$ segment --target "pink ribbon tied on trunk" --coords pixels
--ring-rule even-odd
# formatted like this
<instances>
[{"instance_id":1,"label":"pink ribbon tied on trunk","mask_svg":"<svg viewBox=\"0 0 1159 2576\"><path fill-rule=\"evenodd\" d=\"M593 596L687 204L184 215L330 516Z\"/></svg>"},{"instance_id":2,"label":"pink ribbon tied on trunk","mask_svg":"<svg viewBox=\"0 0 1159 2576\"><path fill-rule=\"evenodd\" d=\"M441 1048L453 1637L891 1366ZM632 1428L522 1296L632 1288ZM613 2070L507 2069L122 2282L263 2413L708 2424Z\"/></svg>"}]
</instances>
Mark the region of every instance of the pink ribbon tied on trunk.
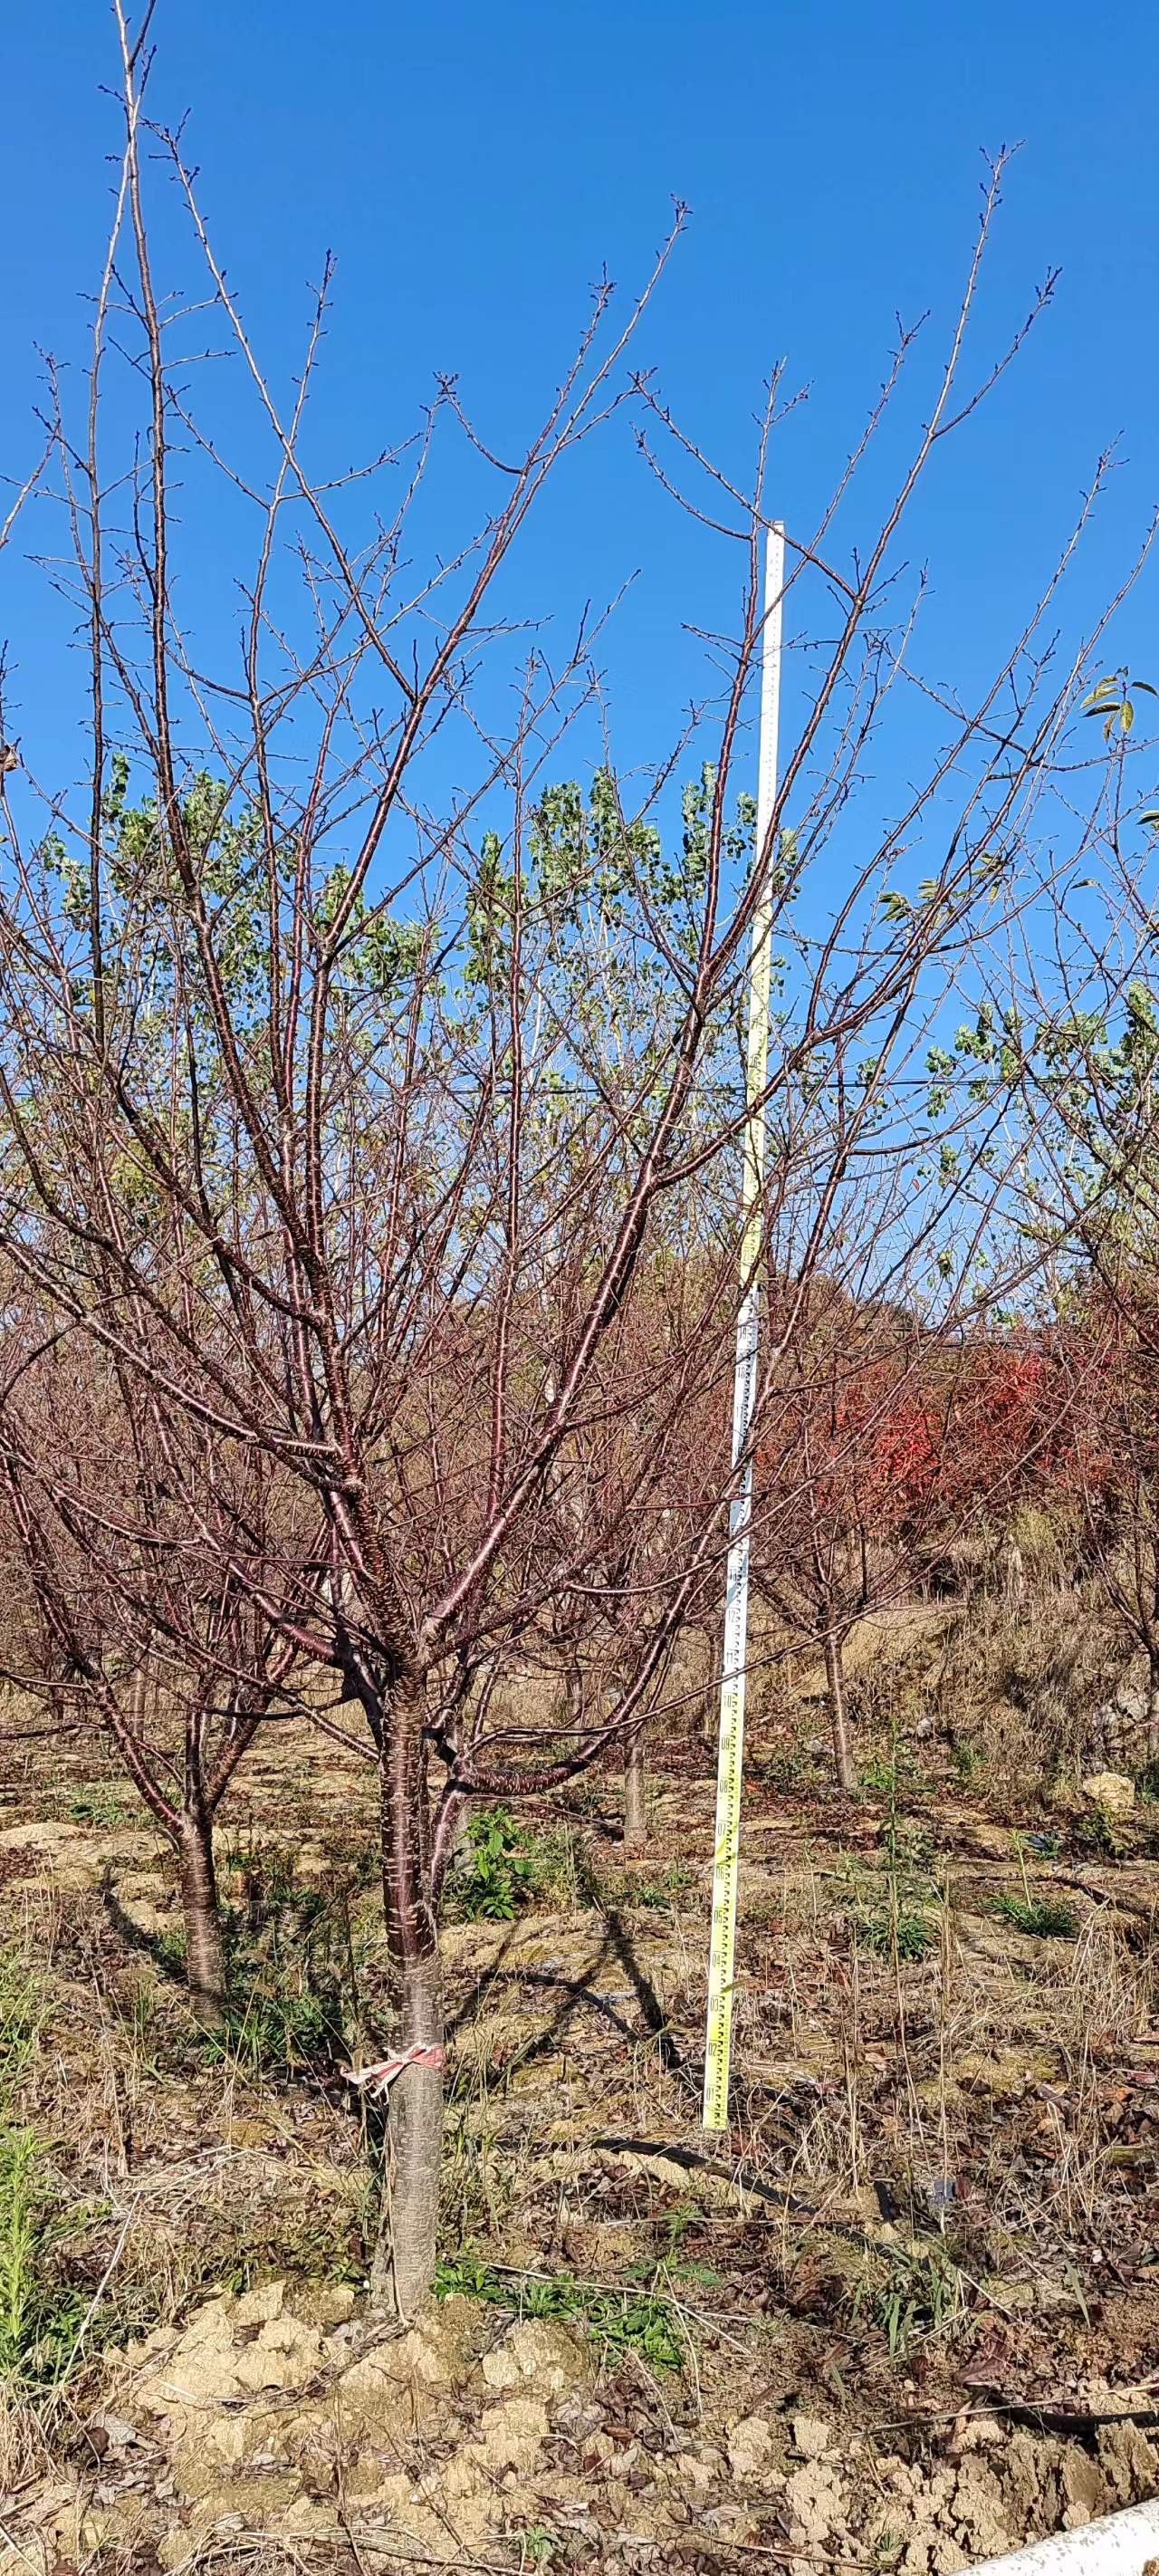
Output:
<instances>
[{"instance_id":1,"label":"pink ribbon tied on trunk","mask_svg":"<svg viewBox=\"0 0 1159 2576\"><path fill-rule=\"evenodd\" d=\"M445 2051L442 2045L418 2043L399 2055L350 2073L350 2082L361 2088L366 2088L377 2094L387 2092L393 2080L409 2066L420 2065L441 2072L445 2063Z\"/></svg>"}]
</instances>

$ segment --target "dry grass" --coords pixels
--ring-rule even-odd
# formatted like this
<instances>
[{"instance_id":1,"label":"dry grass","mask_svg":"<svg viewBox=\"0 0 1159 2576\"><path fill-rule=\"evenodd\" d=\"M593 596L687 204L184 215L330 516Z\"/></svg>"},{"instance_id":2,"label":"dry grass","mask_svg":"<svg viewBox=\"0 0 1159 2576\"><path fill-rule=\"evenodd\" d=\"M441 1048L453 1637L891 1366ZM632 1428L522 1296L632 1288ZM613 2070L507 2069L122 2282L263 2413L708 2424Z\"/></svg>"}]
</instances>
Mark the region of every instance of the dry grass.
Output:
<instances>
[{"instance_id":1,"label":"dry grass","mask_svg":"<svg viewBox=\"0 0 1159 2576\"><path fill-rule=\"evenodd\" d=\"M17 2389L0 2387L0 2496L10 2498L34 2480L51 2473L53 2462L52 2448L42 2410Z\"/></svg>"},{"instance_id":2,"label":"dry grass","mask_svg":"<svg viewBox=\"0 0 1159 2576\"><path fill-rule=\"evenodd\" d=\"M979 1762L984 1779L995 1795L1016 1805L1039 1797L1045 1789L1076 1784L1090 1756L1092 1714L1121 1681L1127 1658L1122 1636L1100 1592L1042 1586L1017 1613L999 1599L982 1600L956 1615L935 1687L939 1718L954 1743Z\"/></svg>"}]
</instances>

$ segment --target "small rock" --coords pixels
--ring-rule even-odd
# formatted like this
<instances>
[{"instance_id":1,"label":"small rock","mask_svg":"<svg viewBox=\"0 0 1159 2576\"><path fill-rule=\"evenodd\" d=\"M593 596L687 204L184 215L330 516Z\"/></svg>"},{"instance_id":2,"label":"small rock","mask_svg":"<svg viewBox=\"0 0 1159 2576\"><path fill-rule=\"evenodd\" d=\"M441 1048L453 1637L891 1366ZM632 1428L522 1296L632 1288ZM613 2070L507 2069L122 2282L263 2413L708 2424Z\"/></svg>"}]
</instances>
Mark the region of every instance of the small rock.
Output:
<instances>
[{"instance_id":1,"label":"small rock","mask_svg":"<svg viewBox=\"0 0 1159 2576\"><path fill-rule=\"evenodd\" d=\"M227 2295L218 2295L198 2309L185 2327L175 2348L183 2354L205 2347L223 2349L233 2342L232 2301Z\"/></svg>"},{"instance_id":2,"label":"small rock","mask_svg":"<svg viewBox=\"0 0 1159 2576\"><path fill-rule=\"evenodd\" d=\"M258 2116L235 2116L230 2123L229 2134L230 2145L234 2149L262 2150L270 2147L278 2138L279 2133L271 2122Z\"/></svg>"},{"instance_id":3,"label":"small rock","mask_svg":"<svg viewBox=\"0 0 1159 2576\"><path fill-rule=\"evenodd\" d=\"M1060 2467L1062 2493L1065 2501L1064 2526L1068 2529L1079 2528L1104 2511L1106 2504L1106 2490L1098 2464L1085 2452L1076 2446L1067 2446L1063 2452Z\"/></svg>"},{"instance_id":4,"label":"small rock","mask_svg":"<svg viewBox=\"0 0 1159 2576\"><path fill-rule=\"evenodd\" d=\"M302 2325L295 2318L278 2315L262 2327L254 2343L238 2354L234 2372L238 2387L250 2390L300 2388L315 2375L321 2361L322 2339L317 2329Z\"/></svg>"},{"instance_id":5,"label":"small rock","mask_svg":"<svg viewBox=\"0 0 1159 2576\"><path fill-rule=\"evenodd\" d=\"M370 2426L397 2418L400 2389L447 2385L456 2373L456 2345L443 2330L446 2310L470 2305L466 2300L445 2302L444 2310L398 2336L386 2338L363 2357L341 2373L335 2385L340 2409L349 2421Z\"/></svg>"},{"instance_id":6,"label":"small rock","mask_svg":"<svg viewBox=\"0 0 1159 2576\"><path fill-rule=\"evenodd\" d=\"M969 2452L997 2446L1005 2440L1006 2428L1002 2420L993 2416L966 2411L956 2420L951 2439L952 2454L956 2458Z\"/></svg>"},{"instance_id":7,"label":"small rock","mask_svg":"<svg viewBox=\"0 0 1159 2576\"><path fill-rule=\"evenodd\" d=\"M1107 1771L1090 1775L1082 1780L1083 1793L1113 1818L1124 1816L1134 1808L1136 1793L1133 1781L1125 1775Z\"/></svg>"},{"instance_id":8,"label":"small rock","mask_svg":"<svg viewBox=\"0 0 1159 2576\"><path fill-rule=\"evenodd\" d=\"M493 2470L508 2468L525 2469L532 2464L549 2431L549 2420L546 2408L537 2400L523 2396L509 2398L487 2410L481 2420L479 2442L472 2446L475 2455Z\"/></svg>"},{"instance_id":9,"label":"small rock","mask_svg":"<svg viewBox=\"0 0 1159 2576\"><path fill-rule=\"evenodd\" d=\"M620 2169L650 2181L661 2187L687 2192L689 2178L687 2167L672 2157L656 2153L644 2155L631 2150L609 2151L609 2161L613 2152L616 2166ZM602 2000L611 2001L612 1996L605 1996Z\"/></svg>"},{"instance_id":10,"label":"small rock","mask_svg":"<svg viewBox=\"0 0 1159 2576\"><path fill-rule=\"evenodd\" d=\"M971 2552L981 2557L997 2556L1012 2548L1014 2540L1007 2523L1007 2502L997 2476L991 2468L979 2463L972 2463L960 2474L953 2504L953 2519L956 2531Z\"/></svg>"},{"instance_id":11,"label":"small rock","mask_svg":"<svg viewBox=\"0 0 1159 2576\"><path fill-rule=\"evenodd\" d=\"M574 2440L582 2440L597 2430L601 2421L601 2410L599 2406L584 2402L579 2396L573 2395L560 2406L556 2418L557 2430Z\"/></svg>"},{"instance_id":12,"label":"small rock","mask_svg":"<svg viewBox=\"0 0 1159 2576\"><path fill-rule=\"evenodd\" d=\"M1100 2428L1097 2443L1100 2464L1117 2501L1128 2506L1152 2495L1159 2480L1159 2455L1141 2428L1132 2424L1117 2423Z\"/></svg>"},{"instance_id":13,"label":"small rock","mask_svg":"<svg viewBox=\"0 0 1159 2576\"><path fill-rule=\"evenodd\" d=\"M169 2414L184 2408L210 2406L238 2393L236 2365L241 2356L234 2342L229 2301L219 2298L198 2311L155 2375L141 2386L139 2402L152 2413Z\"/></svg>"},{"instance_id":14,"label":"small rock","mask_svg":"<svg viewBox=\"0 0 1159 2576\"><path fill-rule=\"evenodd\" d=\"M96 2443L94 2437L104 2435L103 2448L124 2449L139 2439L136 2427L126 2420L106 2410L93 2419L87 2429L89 2439L94 2441L94 2447L103 2447Z\"/></svg>"},{"instance_id":15,"label":"small rock","mask_svg":"<svg viewBox=\"0 0 1159 2576\"><path fill-rule=\"evenodd\" d=\"M997 2274L985 2274L982 2283L984 2295L1002 2312L1032 2313L1042 2304L1039 2284Z\"/></svg>"},{"instance_id":16,"label":"small rock","mask_svg":"<svg viewBox=\"0 0 1159 2576\"><path fill-rule=\"evenodd\" d=\"M677 2455L672 2465L674 2479L687 2490L703 2496L712 2486L712 2471L704 2460L691 2452L685 2452Z\"/></svg>"},{"instance_id":17,"label":"small rock","mask_svg":"<svg viewBox=\"0 0 1159 2576\"><path fill-rule=\"evenodd\" d=\"M530 2381L541 2396L560 2397L587 2377L590 2363L578 2340L563 2327L540 2320L527 2319L516 2324L482 2360L482 2374L488 2386L497 2391L509 2390Z\"/></svg>"},{"instance_id":18,"label":"small rock","mask_svg":"<svg viewBox=\"0 0 1159 2576\"><path fill-rule=\"evenodd\" d=\"M144 2339L132 2339L125 2348L124 2359L129 2368L138 2368L148 2360L172 2351L178 2342L178 2334L176 2328L154 2328Z\"/></svg>"},{"instance_id":19,"label":"small rock","mask_svg":"<svg viewBox=\"0 0 1159 2576\"><path fill-rule=\"evenodd\" d=\"M234 2324L239 2327L266 2324L280 2317L283 2310L286 2286L284 2281L276 2280L246 2293L238 2299L234 2312Z\"/></svg>"},{"instance_id":20,"label":"small rock","mask_svg":"<svg viewBox=\"0 0 1159 2576\"><path fill-rule=\"evenodd\" d=\"M979 2090L1000 2098L1019 2098L1035 2082L1050 2082L1057 2072L1056 2061L1049 2053L1024 2046L1000 2051L993 2056L980 2049L965 2050L955 2060L954 2071L958 2081L967 2091Z\"/></svg>"},{"instance_id":21,"label":"small rock","mask_svg":"<svg viewBox=\"0 0 1159 2576\"><path fill-rule=\"evenodd\" d=\"M755 2415L744 2418L731 2429L727 2438L728 2462L733 2476L741 2481L756 2478L767 2463L773 2444L772 2429L767 2419Z\"/></svg>"},{"instance_id":22,"label":"small rock","mask_svg":"<svg viewBox=\"0 0 1159 2576\"><path fill-rule=\"evenodd\" d=\"M791 2534L800 2536L807 2549L825 2544L834 2528L840 2528L847 2518L847 2493L829 2465L814 2457L787 2479L784 2494Z\"/></svg>"},{"instance_id":23,"label":"small rock","mask_svg":"<svg viewBox=\"0 0 1159 2576\"><path fill-rule=\"evenodd\" d=\"M353 2287L347 2284L326 2284L294 2296L296 2312L308 2323L324 2329L333 2329L350 2321L357 2307L357 2295Z\"/></svg>"},{"instance_id":24,"label":"small rock","mask_svg":"<svg viewBox=\"0 0 1159 2576\"><path fill-rule=\"evenodd\" d=\"M961 1847L973 1857L1010 1860L1010 1829L979 1818L971 1818L962 1826Z\"/></svg>"},{"instance_id":25,"label":"small rock","mask_svg":"<svg viewBox=\"0 0 1159 2576\"><path fill-rule=\"evenodd\" d=\"M81 2548L93 2552L122 2548L140 2538L146 2517L144 2499L130 2491L95 2510L90 2509L81 2520L79 2534Z\"/></svg>"},{"instance_id":26,"label":"small rock","mask_svg":"<svg viewBox=\"0 0 1159 2576\"><path fill-rule=\"evenodd\" d=\"M243 2529L262 2530L293 2501L300 2488L296 2477L257 2477L220 2480L204 2490L185 2522L174 2524L158 2546L157 2556L162 2567L175 2570L188 2566L214 2531L226 2535Z\"/></svg>"},{"instance_id":27,"label":"small rock","mask_svg":"<svg viewBox=\"0 0 1159 2576\"><path fill-rule=\"evenodd\" d=\"M822 2459L830 2449L831 2427L823 2420L801 2415L792 2419L792 2432L795 2445L802 2457L808 2460Z\"/></svg>"}]
</instances>

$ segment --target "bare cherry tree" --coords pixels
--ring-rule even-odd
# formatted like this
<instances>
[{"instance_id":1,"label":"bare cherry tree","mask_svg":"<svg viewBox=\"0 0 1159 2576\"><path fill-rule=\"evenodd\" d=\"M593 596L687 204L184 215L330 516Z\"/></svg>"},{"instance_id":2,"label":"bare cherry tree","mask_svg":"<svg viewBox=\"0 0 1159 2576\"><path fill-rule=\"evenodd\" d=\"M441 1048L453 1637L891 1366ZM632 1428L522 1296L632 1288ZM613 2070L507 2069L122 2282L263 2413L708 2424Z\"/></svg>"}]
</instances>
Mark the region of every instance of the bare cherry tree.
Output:
<instances>
[{"instance_id":1,"label":"bare cherry tree","mask_svg":"<svg viewBox=\"0 0 1159 2576\"><path fill-rule=\"evenodd\" d=\"M37 1331L37 1313L19 1305L10 1316L0 1414L0 1542L9 1577L9 1597L21 1605L8 1624L9 1677L61 1721L100 1733L174 1851L178 1865L189 1990L198 2018L210 2024L220 2019L227 1994L214 1853L214 1827L223 1799L264 1718L292 1708L297 1649L255 1603L241 1573L205 1547L178 1418L158 1431L154 1389L142 1372L125 1373L88 1337ZM256 1532L268 1515L274 1484L265 1461L237 1450L217 1463L218 1475L244 1474L248 1490L234 1501Z\"/></svg>"},{"instance_id":2,"label":"bare cherry tree","mask_svg":"<svg viewBox=\"0 0 1159 2576\"><path fill-rule=\"evenodd\" d=\"M1097 1278L1071 1277L1055 1338L1071 1421L1070 1482L1081 1505L1086 1554L1133 1651L1143 1654L1147 1669L1145 1724L1148 1759L1159 1756L1159 1331L1154 1259L1137 1251L1129 1262L1120 1254L1114 1269L1114 1294Z\"/></svg>"}]
</instances>

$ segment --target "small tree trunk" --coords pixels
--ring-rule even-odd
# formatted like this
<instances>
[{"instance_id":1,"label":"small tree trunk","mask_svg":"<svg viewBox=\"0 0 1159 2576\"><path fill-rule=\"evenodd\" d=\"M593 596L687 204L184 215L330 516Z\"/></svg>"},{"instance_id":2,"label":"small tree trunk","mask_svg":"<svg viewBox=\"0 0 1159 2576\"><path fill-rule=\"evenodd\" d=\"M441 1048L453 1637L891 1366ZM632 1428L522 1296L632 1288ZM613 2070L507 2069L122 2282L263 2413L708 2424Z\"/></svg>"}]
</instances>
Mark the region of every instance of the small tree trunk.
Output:
<instances>
[{"instance_id":1,"label":"small tree trunk","mask_svg":"<svg viewBox=\"0 0 1159 2576\"><path fill-rule=\"evenodd\" d=\"M624 1772L624 1813L623 1844L626 1855L637 1857L647 1848L648 1826L646 1796L646 1766L642 1736L638 1733L631 1738L626 1750Z\"/></svg>"},{"instance_id":2,"label":"small tree trunk","mask_svg":"<svg viewBox=\"0 0 1159 2576\"><path fill-rule=\"evenodd\" d=\"M824 1658L836 1771L839 1785L846 1793L855 1790L857 1782L851 1754L845 1696L842 1644L839 1637L831 1633L825 1637Z\"/></svg>"},{"instance_id":3,"label":"small tree trunk","mask_svg":"<svg viewBox=\"0 0 1159 2576\"><path fill-rule=\"evenodd\" d=\"M708 1648L707 1673L702 1701L702 1739L704 1747L715 1757L719 1734L720 1701L723 1647L721 1633L714 1631Z\"/></svg>"},{"instance_id":4,"label":"small tree trunk","mask_svg":"<svg viewBox=\"0 0 1159 2576\"><path fill-rule=\"evenodd\" d=\"M440 2184L444 2097L442 2070L413 2064L396 2076L390 2089L382 2211L370 2282L372 2305L409 2323L428 2297L434 2272ZM406 1964L399 1981L400 2021L398 2055L415 2045L442 2047L444 2030L440 1963L437 1952Z\"/></svg>"},{"instance_id":5,"label":"small tree trunk","mask_svg":"<svg viewBox=\"0 0 1159 2576\"><path fill-rule=\"evenodd\" d=\"M182 1902L186 1942L187 1980L194 2011L200 2023L212 2027L221 2021L225 1999L225 1974L221 1924L214 1867L212 1819L202 1811L187 1811L182 1822L179 1850Z\"/></svg>"},{"instance_id":6,"label":"small tree trunk","mask_svg":"<svg viewBox=\"0 0 1159 2576\"><path fill-rule=\"evenodd\" d=\"M1159 1646L1151 1650L1149 1656L1149 1683L1146 1728L1146 1739L1148 1759L1152 1762L1159 1760Z\"/></svg>"},{"instance_id":7,"label":"small tree trunk","mask_svg":"<svg viewBox=\"0 0 1159 2576\"><path fill-rule=\"evenodd\" d=\"M1007 1535L999 1551L998 1566L1006 1606L1012 1610L1023 1607L1026 1596L1026 1584L1023 1555L1017 1541Z\"/></svg>"},{"instance_id":8,"label":"small tree trunk","mask_svg":"<svg viewBox=\"0 0 1159 2576\"><path fill-rule=\"evenodd\" d=\"M380 1776L384 1911L397 2008L395 2055L419 2046L439 2053L436 2065L406 2064L390 2085L381 2221L370 2277L371 2304L409 2323L428 2297L434 2276L441 2168L444 2092L441 2056L444 2039L442 1982L431 1880L430 1824L424 1736L425 1690L419 1679L404 1681L382 1712Z\"/></svg>"}]
</instances>

